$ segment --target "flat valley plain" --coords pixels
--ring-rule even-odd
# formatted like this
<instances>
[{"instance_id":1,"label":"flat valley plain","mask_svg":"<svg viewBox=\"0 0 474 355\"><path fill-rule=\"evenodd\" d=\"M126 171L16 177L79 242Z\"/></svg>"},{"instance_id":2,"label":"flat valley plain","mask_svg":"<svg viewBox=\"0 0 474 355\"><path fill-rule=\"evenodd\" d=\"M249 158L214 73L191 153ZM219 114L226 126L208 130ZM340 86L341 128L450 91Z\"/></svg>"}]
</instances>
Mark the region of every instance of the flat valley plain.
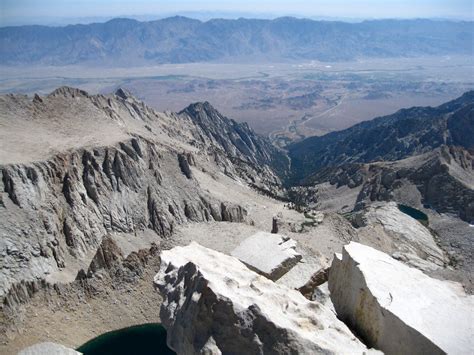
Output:
<instances>
[{"instance_id":1,"label":"flat valley plain","mask_svg":"<svg viewBox=\"0 0 474 355\"><path fill-rule=\"evenodd\" d=\"M78 87L92 93L109 93L120 87L126 88L149 105L160 111L179 111L194 101L208 101L222 113L238 121L245 121L258 132L269 136L276 144L283 146L290 142L312 135L319 135L346 128L361 121L392 113L399 109L414 106L434 106L458 97L464 92L474 88L474 62L471 56L445 56L389 59L370 59L335 63L312 61L281 63L240 64L230 63L208 63L166 64L154 66L121 68L72 66L56 67L0 67L0 93L46 94L63 85Z\"/></svg>"}]
</instances>

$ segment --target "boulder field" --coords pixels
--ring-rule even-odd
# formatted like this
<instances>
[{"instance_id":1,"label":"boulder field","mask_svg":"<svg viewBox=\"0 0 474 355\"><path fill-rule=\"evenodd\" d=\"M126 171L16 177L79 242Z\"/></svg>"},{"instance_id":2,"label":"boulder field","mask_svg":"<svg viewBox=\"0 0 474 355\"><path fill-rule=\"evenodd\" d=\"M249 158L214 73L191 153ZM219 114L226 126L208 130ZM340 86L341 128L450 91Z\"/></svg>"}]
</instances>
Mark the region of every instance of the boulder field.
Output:
<instances>
[{"instance_id":1,"label":"boulder field","mask_svg":"<svg viewBox=\"0 0 474 355\"><path fill-rule=\"evenodd\" d=\"M178 247L162 252L160 270L153 280L163 299L159 315L168 333L168 345L179 354L216 354L227 353L270 354L368 353L382 351L387 354L467 354L474 348L473 335L473 321L474 297L466 295L459 284L431 278L418 269L412 268L384 253L353 241L344 247L342 256L337 253L329 270L329 287L330 295L325 302L318 301L318 297L308 297L309 290L305 290L306 299L302 293L272 281L270 275L266 277L256 272L255 268L231 256L201 246L194 242L185 247Z\"/></svg>"}]
</instances>

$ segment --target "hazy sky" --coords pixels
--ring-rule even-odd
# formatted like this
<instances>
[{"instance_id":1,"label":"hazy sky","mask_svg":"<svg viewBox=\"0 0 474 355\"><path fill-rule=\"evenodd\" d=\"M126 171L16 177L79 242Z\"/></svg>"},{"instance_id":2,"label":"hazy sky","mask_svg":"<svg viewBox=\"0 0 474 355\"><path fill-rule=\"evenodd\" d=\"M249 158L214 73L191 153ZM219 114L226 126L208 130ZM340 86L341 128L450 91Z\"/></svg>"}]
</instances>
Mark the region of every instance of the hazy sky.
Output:
<instances>
[{"instance_id":1,"label":"hazy sky","mask_svg":"<svg viewBox=\"0 0 474 355\"><path fill-rule=\"evenodd\" d=\"M202 1L182 0L103 0L99 1L89 0L0 0L0 20L2 25L18 22L32 22L44 23L47 19L62 18L76 19L83 17L108 17L132 15L162 15L203 11L205 12L226 13L231 17L232 13L250 15L250 14L275 16L288 15L296 15L308 17L369 18L412 18L416 17L431 18L446 18L473 19L473 0L305 0L206 0Z\"/></svg>"}]
</instances>

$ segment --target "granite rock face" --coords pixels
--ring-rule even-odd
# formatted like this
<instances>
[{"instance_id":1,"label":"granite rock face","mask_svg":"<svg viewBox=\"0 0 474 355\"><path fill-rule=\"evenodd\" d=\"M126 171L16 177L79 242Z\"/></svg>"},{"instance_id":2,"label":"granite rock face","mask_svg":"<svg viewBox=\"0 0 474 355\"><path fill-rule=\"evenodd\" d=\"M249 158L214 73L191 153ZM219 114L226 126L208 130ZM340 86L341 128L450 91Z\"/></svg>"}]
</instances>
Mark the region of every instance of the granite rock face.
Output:
<instances>
[{"instance_id":1,"label":"granite rock face","mask_svg":"<svg viewBox=\"0 0 474 355\"><path fill-rule=\"evenodd\" d=\"M256 165L260 165L262 172L269 167L282 174L285 173L288 168L289 161L283 152L274 147L267 139L254 133L247 123L239 123L222 115L208 102L192 104L179 113L184 117L188 117L199 129L199 136L201 140L221 149L229 156L248 161Z\"/></svg>"},{"instance_id":2,"label":"granite rock face","mask_svg":"<svg viewBox=\"0 0 474 355\"><path fill-rule=\"evenodd\" d=\"M252 271L235 258L203 247L194 242L185 247L176 247L162 253L160 271L155 278L155 285L164 297L159 316L168 333L168 345L180 354L209 354L232 353L259 354L265 353L280 354L300 353L309 354L363 353L369 351L330 310L318 303L309 301L298 292L276 284Z\"/></svg>"},{"instance_id":3,"label":"granite rock face","mask_svg":"<svg viewBox=\"0 0 474 355\"><path fill-rule=\"evenodd\" d=\"M66 268L70 259L83 257L99 247L103 236L111 232L132 233L137 230L152 229L159 237L169 238L177 225L189 221L243 221L246 213L241 207L215 200L208 194L199 190L198 184L181 173L177 156L172 153L159 152L156 145L146 140L133 139L113 147L84 150L58 156L47 161L23 165L9 165L0 168L1 177L0 188L6 190L5 208L0 208L0 217L6 222L0 230L3 236L0 247L7 252L3 262L11 266L0 276L0 296L4 295L12 284L22 279L31 280L44 277L53 272ZM33 242L29 235L35 235Z\"/></svg>"},{"instance_id":4,"label":"granite rock face","mask_svg":"<svg viewBox=\"0 0 474 355\"><path fill-rule=\"evenodd\" d=\"M245 222L247 212L244 207L213 197L211 191L204 191L193 177L192 170L206 171L211 175L223 174L268 191L278 189L281 183L269 166L278 153L270 142L254 133L249 127L223 117L208 104L197 104L180 114L156 112L121 88L113 95L90 95L83 90L61 87L45 97L36 95L33 100L23 95L0 95L0 126L13 130L1 132L3 147L0 156L0 252L0 301L9 305L25 299L46 280L55 283L54 277L78 262L84 265L88 262L87 257L97 251L104 236L113 233L132 233L145 230L155 231L157 240L172 236L177 225L190 222L224 221ZM18 141L29 141L28 145L18 145ZM226 131L227 135L219 137L220 131Z\"/></svg>"},{"instance_id":5,"label":"granite rock face","mask_svg":"<svg viewBox=\"0 0 474 355\"><path fill-rule=\"evenodd\" d=\"M349 204L357 210L361 210L374 202L383 201L394 201L418 208L424 205L439 212L454 214L465 221L470 222L474 220L474 170L472 148L467 149L462 147L443 145L426 153L395 161L382 161L366 163L342 163L338 166L323 168L311 176L305 186L291 187L290 194L295 202L315 207L324 202L325 195L321 193L325 184L329 184L336 189L343 187L354 193Z\"/></svg>"},{"instance_id":6,"label":"granite rock face","mask_svg":"<svg viewBox=\"0 0 474 355\"><path fill-rule=\"evenodd\" d=\"M382 244L386 244L385 251L390 251L392 256L422 270L432 270L442 267L447 263L447 259L441 249L436 243L432 233L426 226L407 214L402 212L394 202L387 203L378 203L371 205L355 216L355 223L359 223L359 233L368 235L372 233Z\"/></svg>"},{"instance_id":7,"label":"granite rock face","mask_svg":"<svg viewBox=\"0 0 474 355\"><path fill-rule=\"evenodd\" d=\"M264 232L259 232L247 238L236 248L230 254L237 258L245 264L252 270L274 281L280 278L299 262L302 257L296 250L296 241L282 235Z\"/></svg>"},{"instance_id":8,"label":"granite rock face","mask_svg":"<svg viewBox=\"0 0 474 355\"><path fill-rule=\"evenodd\" d=\"M474 220L474 170L472 148L467 149L462 147L448 146L444 145L428 153L394 162L377 163L369 164L358 169L368 171L360 192L357 198L356 208L364 207L372 201L389 201L393 200L414 205L421 202L439 212L456 214L462 219L469 222ZM409 201L415 197L422 201ZM413 192L415 190L415 196L410 196Z\"/></svg>"},{"instance_id":9,"label":"granite rock face","mask_svg":"<svg viewBox=\"0 0 474 355\"><path fill-rule=\"evenodd\" d=\"M474 297L466 295L460 285L431 278L420 271L409 267L385 254L370 247L352 242L344 247L342 256L336 254L329 275L329 287L331 298L339 318L348 324L368 345L379 349L388 354L406 354L410 353L431 354L466 354L472 351L474 344L473 338L474 330Z\"/></svg>"},{"instance_id":10,"label":"granite rock face","mask_svg":"<svg viewBox=\"0 0 474 355\"><path fill-rule=\"evenodd\" d=\"M80 355L83 354L74 350L75 349L68 348L62 345L50 342L46 342L42 343L39 343L24 349L17 354L20 355Z\"/></svg>"}]
</instances>

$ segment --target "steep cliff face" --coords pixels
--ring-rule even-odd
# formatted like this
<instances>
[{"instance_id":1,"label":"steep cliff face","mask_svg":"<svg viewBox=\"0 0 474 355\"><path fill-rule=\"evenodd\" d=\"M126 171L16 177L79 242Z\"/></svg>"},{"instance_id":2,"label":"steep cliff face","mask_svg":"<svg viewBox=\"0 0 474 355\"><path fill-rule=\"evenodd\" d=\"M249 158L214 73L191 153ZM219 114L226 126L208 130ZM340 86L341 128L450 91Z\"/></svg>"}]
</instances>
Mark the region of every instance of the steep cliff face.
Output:
<instances>
[{"instance_id":1,"label":"steep cliff face","mask_svg":"<svg viewBox=\"0 0 474 355\"><path fill-rule=\"evenodd\" d=\"M247 123L239 123L222 115L207 102L202 103L196 103L189 106L179 113L190 118L200 129L200 137L202 142L207 142L211 141L213 145L221 148L229 155L257 164L265 163L270 166L281 169L283 173L288 167L288 159L284 153L275 148L268 139L254 133Z\"/></svg>"},{"instance_id":2,"label":"steep cliff face","mask_svg":"<svg viewBox=\"0 0 474 355\"><path fill-rule=\"evenodd\" d=\"M188 118L198 127L197 131L197 140L202 144L211 144L212 149L218 149L224 152L231 160L234 166L244 175L249 176L250 183L256 183L254 174L246 172L249 168L253 169L257 172L257 176L266 177L276 174L276 176L283 177L289 175L289 159L286 154L275 147L271 143L268 139L254 133L247 123L239 123L222 115L207 102L192 104L180 112L180 116ZM266 178L267 184L278 189L280 183L277 179L273 180Z\"/></svg>"},{"instance_id":3,"label":"steep cliff face","mask_svg":"<svg viewBox=\"0 0 474 355\"><path fill-rule=\"evenodd\" d=\"M386 254L358 243L351 242L343 248L342 255L336 255L329 272L329 288L338 318L344 320L367 344L390 354L418 353L423 354L461 354L470 352L474 344L471 335L473 331L473 318L471 310L474 305L474 297L467 295L459 284L431 278L418 270L409 267L395 260Z\"/></svg>"},{"instance_id":4,"label":"steep cliff face","mask_svg":"<svg viewBox=\"0 0 474 355\"><path fill-rule=\"evenodd\" d=\"M193 177L193 169L198 169L212 175L223 174L278 194L279 180L268 165L276 153L263 138L259 138L249 129L233 123L216 113L209 117L215 130L227 130L228 136L211 139L209 132L196 118L197 112L161 114L154 111L120 88L114 96L90 95L83 91L69 88L61 88L46 97L3 96L0 101L0 121L8 128L1 137L6 148L0 159L0 236L1 261L0 297L4 298L11 289L10 298L15 299L15 290L25 295L30 294L42 279L51 282L73 278L78 269L88 263L107 233L132 233L149 229L156 233L156 238L170 238L178 224L190 222L217 221L244 222L247 212L243 207L213 197L212 192L204 191ZM34 150L27 144L15 146L20 138L32 143ZM32 282L34 286L13 286L22 283ZM206 111L215 112L207 104Z\"/></svg>"},{"instance_id":5,"label":"steep cliff face","mask_svg":"<svg viewBox=\"0 0 474 355\"><path fill-rule=\"evenodd\" d=\"M3 293L15 280L42 277L67 267L71 259L84 258L98 247L103 236L109 232L132 233L137 230L152 229L159 237L170 238L176 224L192 221L224 220L242 222L246 213L240 206L233 206L216 200L201 190L196 182L183 174L179 162L179 155L168 152L160 152L153 143L138 138L111 147L77 151L55 157L48 161L28 164L2 166L0 188L3 192L0 218L5 222L2 227L2 243L7 251L2 263L8 267L2 275L2 287Z\"/></svg>"},{"instance_id":6,"label":"steep cliff face","mask_svg":"<svg viewBox=\"0 0 474 355\"><path fill-rule=\"evenodd\" d=\"M349 164L330 168L326 168L311 176L306 186L292 188L290 192L292 199L301 204L318 205L324 197L320 192L322 186L328 183L336 190L342 187L348 187L347 194L352 196L351 206L357 210L365 207L376 201L395 201L418 207L425 206L442 213L453 213L468 222L474 220L473 208L474 204L474 177L473 156L468 150L461 147L443 146L431 152L393 162L378 162L366 164Z\"/></svg>"},{"instance_id":7,"label":"steep cliff face","mask_svg":"<svg viewBox=\"0 0 474 355\"><path fill-rule=\"evenodd\" d=\"M474 221L474 179L473 156L466 150L461 148L444 146L439 149L426 155L404 160L391 164L372 165L369 169L370 177L365 181L357 199L357 208L362 207L371 201L380 201L399 200L404 203L415 196L409 196L410 185L414 186L419 191L420 203L439 212L456 214L465 221Z\"/></svg>"}]
</instances>

